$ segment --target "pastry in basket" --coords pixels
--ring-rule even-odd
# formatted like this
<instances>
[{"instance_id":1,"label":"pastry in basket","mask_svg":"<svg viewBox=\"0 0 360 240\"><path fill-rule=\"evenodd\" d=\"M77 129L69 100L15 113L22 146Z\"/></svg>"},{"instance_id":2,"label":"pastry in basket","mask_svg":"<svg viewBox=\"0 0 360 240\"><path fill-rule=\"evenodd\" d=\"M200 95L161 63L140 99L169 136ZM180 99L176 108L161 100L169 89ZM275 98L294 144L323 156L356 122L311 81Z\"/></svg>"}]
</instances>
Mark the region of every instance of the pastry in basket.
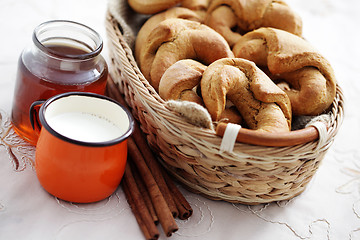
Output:
<instances>
[{"instance_id":1,"label":"pastry in basket","mask_svg":"<svg viewBox=\"0 0 360 240\"><path fill-rule=\"evenodd\" d=\"M159 86L159 94L164 100L168 100L172 99L177 100L182 100L194 102L203 105L203 102L200 96L196 93L196 88L199 84L203 73L206 68L206 66L197 61L190 59L185 59L176 62L167 69L163 75L160 81Z\"/></svg>"},{"instance_id":2,"label":"pastry in basket","mask_svg":"<svg viewBox=\"0 0 360 240\"><path fill-rule=\"evenodd\" d=\"M169 67L165 72L161 78L159 86L159 95L165 100L177 100L193 102L198 104L204 107L204 103L202 99L199 95L200 83L203 73L206 68L206 66L197 61L190 59L186 59L178 61ZM236 108L230 105L225 108L218 120L224 122L229 122L234 123L241 124L242 118ZM188 111L187 115L193 115ZM189 118L194 118L190 116ZM197 118L199 117L195 116Z\"/></svg>"},{"instance_id":3,"label":"pastry in basket","mask_svg":"<svg viewBox=\"0 0 360 240\"><path fill-rule=\"evenodd\" d=\"M213 0L209 5L205 24L217 31L228 41L231 47L238 41L242 34L262 27L271 27L285 30L294 34L301 36L302 32L302 20L286 3L280 0L276 1L268 0L254 0L250 1L236 0Z\"/></svg>"},{"instance_id":4,"label":"pastry in basket","mask_svg":"<svg viewBox=\"0 0 360 240\"><path fill-rule=\"evenodd\" d=\"M139 59L140 54L142 46L144 46L145 41L150 33L156 28L159 23L167 19L174 18L178 18L191 20L199 22L203 21L202 17L198 15L195 11L182 7L173 7L163 12L156 14L148 19L142 26L137 35L135 45L135 59Z\"/></svg>"},{"instance_id":5,"label":"pastry in basket","mask_svg":"<svg viewBox=\"0 0 360 240\"><path fill-rule=\"evenodd\" d=\"M332 67L329 63L313 46L303 39L297 36L282 30L271 28L260 28L244 35L234 46L233 51L236 57L244 58L255 62L259 67L269 71L271 78L277 82L281 82L280 87L286 92L290 99L292 107L292 111L294 115L317 115L322 113L328 109L332 103L336 92L336 81Z\"/></svg>"},{"instance_id":6,"label":"pastry in basket","mask_svg":"<svg viewBox=\"0 0 360 240\"><path fill-rule=\"evenodd\" d=\"M291 118L292 118L290 101L287 95L262 71L252 62L244 59L236 58L225 58L216 61L207 67L203 74L201 81L201 91L204 103L210 114L213 120L217 120L221 115L225 108L226 100L229 99L238 109L249 128L260 131L273 132L287 132L291 130Z\"/></svg>"},{"instance_id":7,"label":"pastry in basket","mask_svg":"<svg viewBox=\"0 0 360 240\"><path fill-rule=\"evenodd\" d=\"M204 19L205 19L206 15L207 9L211 0L184 0L181 2L181 6L195 11Z\"/></svg>"},{"instance_id":8,"label":"pastry in basket","mask_svg":"<svg viewBox=\"0 0 360 240\"><path fill-rule=\"evenodd\" d=\"M170 8L181 2L183 0L128 0L128 2L131 8L135 11L139 13L146 14L155 14Z\"/></svg>"},{"instance_id":9,"label":"pastry in basket","mask_svg":"<svg viewBox=\"0 0 360 240\"><path fill-rule=\"evenodd\" d=\"M206 25L193 21L175 18L163 21L150 33L144 43L138 61L139 66L144 76L157 91L159 86L160 80L165 71L173 64L182 59L196 59L205 65L209 65L216 60L226 57L233 57L233 54L226 40L218 33Z\"/></svg>"},{"instance_id":10,"label":"pastry in basket","mask_svg":"<svg viewBox=\"0 0 360 240\"><path fill-rule=\"evenodd\" d=\"M183 0L181 3L182 6L193 10L206 11L210 2L210 0Z\"/></svg>"}]
</instances>

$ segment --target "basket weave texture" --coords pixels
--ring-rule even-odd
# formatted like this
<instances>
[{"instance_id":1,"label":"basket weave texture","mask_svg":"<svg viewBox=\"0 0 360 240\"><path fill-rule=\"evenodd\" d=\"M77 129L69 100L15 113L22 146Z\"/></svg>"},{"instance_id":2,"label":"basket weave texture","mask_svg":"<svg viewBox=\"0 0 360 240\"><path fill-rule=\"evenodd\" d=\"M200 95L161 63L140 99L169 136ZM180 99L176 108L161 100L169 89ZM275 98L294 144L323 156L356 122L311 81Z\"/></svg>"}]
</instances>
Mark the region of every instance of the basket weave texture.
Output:
<instances>
[{"instance_id":1,"label":"basket weave texture","mask_svg":"<svg viewBox=\"0 0 360 240\"><path fill-rule=\"evenodd\" d=\"M166 108L164 101L152 87L142 74L133 56L133 46L136 33L146 18L135 13L121 0L116 7L110 5L106 20L106 27L110 58L110 73L120 92L124 94L126 101L132 109L134 117L139 121L150 145L159 156L159 160L169 173L182 183L190 190L215 200L224 200L230 202L248 204L257 204L290 199L303 192L315 173L336 135L343 119L343 94L341 88L337 85L337 93L330 112L330 121L326 133L321 135L319 140L290 147L268 147L236 143L232 153L220 152L221 138L215 135L213 130L200 128L188 123L178 114Z\"/></svg>"}]
</instances>

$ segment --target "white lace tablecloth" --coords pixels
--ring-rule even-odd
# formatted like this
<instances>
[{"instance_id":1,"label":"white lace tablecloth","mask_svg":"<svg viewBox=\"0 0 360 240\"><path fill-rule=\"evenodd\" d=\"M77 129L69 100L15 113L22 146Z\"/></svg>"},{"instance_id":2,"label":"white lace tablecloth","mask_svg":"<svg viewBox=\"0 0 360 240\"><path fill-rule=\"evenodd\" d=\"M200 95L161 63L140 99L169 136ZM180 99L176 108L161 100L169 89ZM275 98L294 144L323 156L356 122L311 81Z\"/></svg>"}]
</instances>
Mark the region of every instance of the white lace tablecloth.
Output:
<instances>
[{"instance_id":1,"label":"white lace tablecloth","mask_svg":"<svg viewBox=\"0 0 360 240\"><path fill-rule=\"evenodd\" d=\"M224 202L212 201L180 188L194 209L193 217L185 221L177 220L180 229L170 239L178 240L197 239L246 239L250 240L265 239L288 240L309 239L331 240L360 239L360 113L359 109L360 95L360 69L359 65L360 47L359 25L360 21L360 2L356 0L288 0L289 4L302 16L304 25L304 36L326 56L333 66L339 83L344 91L347 103L344 122L335 141L305 192L292 200L256 206L248 206ZM0 239L144 239L120 187L110 198L100 202L91 204L74 204L60 200L46 193L38 183L34 168L34 149L16 136L11 128L9 118L17 67L17 60L21 51L31 40L32 29L42 22L53 19L67 19L81 22L92 27L102 35L106 42L104 23L107 2L103 0L1 0L0 5L0 110ZM106 45L103 54L107 57ZM163 232L160 239L165 239Z\"/></svg>"}]
</instances>

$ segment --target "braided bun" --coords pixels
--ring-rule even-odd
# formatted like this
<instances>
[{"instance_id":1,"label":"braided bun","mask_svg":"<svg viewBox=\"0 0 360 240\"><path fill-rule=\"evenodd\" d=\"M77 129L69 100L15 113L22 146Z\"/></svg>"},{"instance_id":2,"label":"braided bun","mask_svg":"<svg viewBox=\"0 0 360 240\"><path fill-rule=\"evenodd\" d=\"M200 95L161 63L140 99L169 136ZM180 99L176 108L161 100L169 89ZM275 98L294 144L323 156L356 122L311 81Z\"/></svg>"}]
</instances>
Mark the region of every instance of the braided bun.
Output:
<instances>
[{"instance_id":1,"label":"braided bun","mask_svg":"<svg viewBox=\"0 0 360 240\"><path fill-rule=\"evenodd\" d=\"M226 58L216 61L207 67L203 75L201 82L201 89L203 100L213 120L218 120L225 108L226 100L229 99L238 109L249 128L256 130L270 132L283 132L290 131L291 127L291 107L289 99L283 91L273 83L271 79L258 68L250 61L238 58Z\"/></svg>"},{"instance_id":2,"label":"braided bun","mask_svg":"<svg viewBox=\"0 0 360 240\"><path fill-rule=\"evenodd\" d=\"M268 0L254 0L250 1L234 0L213 0L209 6L205 23L206 24L220 33L229 43L231 47L240 39L242 34L262 27L271 27L281 29L297 35L301 36L302 32L302 22L300 17L284 2L280 0L276 1Z\"/></svg>"},{"instance_id":3,"label":"braided bun","mask_svg":"<svg viewBox=\"0 0 360 240\"><path fill-rule=\"evenodd\" d=\"M279 84L288 95L291 101L292 109L294 115L317 115L323 113L331 104L335 97L336 89L336 81L332 67L324 57L305 40L297 36L281 30L270 28L262 28L245 34L234 47L233 51L236 57L244 58L254 62L260 67L269 71L269 75L276 81L284 81L288 84Z\"/></svg>"},{"instance_id":4,"label":"braided bun","mask_svg":"<svg viewBox=\"0 0 360 240\"><path fill-rule=\"evenodd\" d=\"M165 71L173 64L182 59L196 59L205 65L209 65L216 60L226 57L233 57L233 54L228 44L222 36L207 26L197 22L181 19L174 18L163 21L150 33L140 54L138 63L143 74L153 87L158 91L160 80Z\"/></svg>"}]
</instances>

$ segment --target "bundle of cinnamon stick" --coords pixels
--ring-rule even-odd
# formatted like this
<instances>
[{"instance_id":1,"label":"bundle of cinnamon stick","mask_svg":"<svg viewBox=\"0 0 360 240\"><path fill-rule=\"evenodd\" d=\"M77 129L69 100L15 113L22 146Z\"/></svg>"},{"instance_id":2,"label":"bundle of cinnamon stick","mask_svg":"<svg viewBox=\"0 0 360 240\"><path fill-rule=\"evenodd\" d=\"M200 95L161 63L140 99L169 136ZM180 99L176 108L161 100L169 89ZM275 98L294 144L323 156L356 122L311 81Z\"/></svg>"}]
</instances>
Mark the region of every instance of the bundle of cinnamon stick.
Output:
<instances>
[{"instance_id":1,"label":"bundle of cinnamon stick","mask_svg":"<svg viewBox=\"0 0 360 240\"><path fill-rule=\"evenodd\" d=\"M121 183L128 202L143 234L146 239L158 239L160 235L157 225L160 224L165 234L169 237L179 229L174 218L187 219L192 215L192 208L183 195L179 190L173 181L158 162L149 146L143 133L136 121L133 134L128 140L128 160L122 183ZM127 104L113 80L109 78L107 90L107 95L116 100L121 104L128 108Z\"/></svg>"}]
</instances>

